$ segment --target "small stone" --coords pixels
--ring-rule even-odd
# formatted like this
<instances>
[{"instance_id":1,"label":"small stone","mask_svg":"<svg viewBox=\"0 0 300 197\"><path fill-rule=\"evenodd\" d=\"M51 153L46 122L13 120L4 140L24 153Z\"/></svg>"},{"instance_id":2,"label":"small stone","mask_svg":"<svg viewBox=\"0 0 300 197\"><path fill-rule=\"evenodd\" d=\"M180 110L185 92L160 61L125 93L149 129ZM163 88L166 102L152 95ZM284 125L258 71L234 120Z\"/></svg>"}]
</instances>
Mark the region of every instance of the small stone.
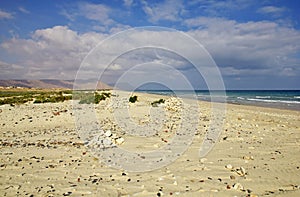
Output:
<instances>
[{"instance_id":1,"label":"small stone","mask_svg":"<svg viewBox=\"0 0 300 197\"><path fill-rule=\"evenodd\" d=\"M63 193L63 196L69 196L73 193L69 191L70 192L67 192Z\"/></svg>"},{"instance_id":2,"label":"small stone","mask_svg":"<svg viewBox=\"0 0 300 197\"><path fill-rule=\"evenodd\" d=\"M245 168L241 167L240 166L240 170L244 176L245 174L246 176L246 172Z\"/></svg>"},{"instance_id":3,"label":"small stone","mask_svg":"<svg viewBox=\"0 0 300 197\"><path fill-rule=\"evenodd\" d=\"M244 188L240 183L236 183L233 185L233 189L238 190L243 190Z\"/></svg>"},{"instance_id":4,"label":"small stone","mask_svg":"<svg viewBox=\"0 0 300 197\"><path fill-rule=\"evenodd\" d=\"M234 180L235 178L235 176L231 175L230 174L230 179Z\"/></svg>"},{"instance_id":5,"label":"small stone","mask_svg":"<svg viewBox=\"0 0 300 197\"><path fill-rule=\"evenodd\" d=\"M243 156L243 159L246 160L254 160L254 157L252 156Z\"/></svg>"},{"instance_id":6,"label":"small stone","mask_svg":"<svg viewBox=\"0 0 300 197\"><path fill-rule=\"evenodd\" d=\"M106 138L107 137L110 137L112 134L110 130L107 130L105 133Z\"/></svg>"},{"instance_id":7,"label":"small stone","mask_svg":"<svg viewBox=\"0 0 300 197\"><path fill-rule=\"evenodd\" d=\"M104 139L103 142L104 145L107 146L111 145L111 141L108 139Z\"/></svg>"},{"instance_id":8,"label":"small stone","mask_svg":"<svg viewBox=\"0 0 300 197\"><path fill-rule=\"evenodd\" d=\"M124 141L124 138L119 138L115 140L116 144L120 145L124 143L125 139Z\"/></svg>"},{"instance_id":9,"label":"small stone","mask_svg":"<svg viewBox=\"0 0 300 197\"><path fill-rule=\"evenodd\" d=\"M231 169L229 170L233 169L233 166L231 164L227 164L225 167L227 169Z\"/></svg>"}]
</instances>

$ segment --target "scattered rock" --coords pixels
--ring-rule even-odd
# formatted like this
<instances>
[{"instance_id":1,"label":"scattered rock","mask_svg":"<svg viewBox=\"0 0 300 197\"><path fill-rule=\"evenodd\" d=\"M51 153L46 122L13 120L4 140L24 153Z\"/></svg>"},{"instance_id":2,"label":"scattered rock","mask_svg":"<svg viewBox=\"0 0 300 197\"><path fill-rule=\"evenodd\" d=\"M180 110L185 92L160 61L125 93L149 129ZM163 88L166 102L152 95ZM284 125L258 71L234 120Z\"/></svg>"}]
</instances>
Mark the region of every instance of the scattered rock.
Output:
<instances>
[{"instance_id":1,"label":"scattered rock","mask_svg":"<svg viewBox=\"0 0 300 197\"><path fill-rule=\"evenodd\" d=\"M110 130L107 130L105 133L106 138L107 137L110 137L112 134Z\"/></svg>"},{"instance_id":2,"label":"scattered rock","mask_svg":"<svg viewBox=\"0 0 300 197\"><path fill-rule=\"evenodd\" d=\"M73 193L69 191L70 192L67 192L63 193L63 196L69 196Z\"/></svg>"},{"instance_id":3,"label":"scattered rock","mask_svg":"<svg viewBox=\"0 0 300 197\"><path fill-rule=\"evenodd\" d=\"M243 159L246 160L254 160L254 157L252 156L243 156Z\"/></svg>"},{"instance_id":4,"label":"scattered rock","mask_svg":"<svg viewBox=\"0 0 300 197\"><path fill-rule=\"evenodd\" d=\"M52 114L56 116L60 115L60 112L52 112Z\"/></svg>"},{"instance_id":5,"label":"scattered rock","mask_svg":"<svg viewBox=\"0 0 300 197\"><path fill-rule=\"evenodd\" d=\"M123 144L125 140L123 139L125 138L120 137L122 138L117 138L115 141L116 144L119 145Z\"/></svg>"},{"instance_id":6,"label":"scattered rock","mask_svg":"<svg viewBox=\"0 0 300 197\"><path fill-rule=\"evenodd\" d=\"M233 189L238 190L244 190L244 188L240 183L236 183L233 185Z\"/></svg>"},{"instance_id":7,"label":"scattered rock","mask_svg":"<svg viewBox=\"0 0 300 197\"><path fill-rule=\"evenodd\" d=\"M245 176L247 174L245 168L241 167L238 169L236 169L236 173L241 176Z\"/></svg>"},{"instance_id":8,"label":"scattered rock","mask_svg":"<svg viewBox=\"0 0 300 197\"><path fill-rule=\"evenodd\" d=\"M233 169L233 166L231 164L227 164L225 167L227 169L231 169L229 170Z\"/></svg>"}]
</instances>

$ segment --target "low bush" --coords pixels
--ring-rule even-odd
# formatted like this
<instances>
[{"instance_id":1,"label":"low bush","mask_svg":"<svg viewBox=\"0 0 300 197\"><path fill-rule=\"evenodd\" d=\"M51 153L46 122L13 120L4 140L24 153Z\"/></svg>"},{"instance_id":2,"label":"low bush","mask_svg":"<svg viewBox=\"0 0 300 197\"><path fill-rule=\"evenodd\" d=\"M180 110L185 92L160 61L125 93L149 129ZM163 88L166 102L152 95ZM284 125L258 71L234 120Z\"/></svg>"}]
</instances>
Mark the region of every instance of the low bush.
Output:
<instances>
[{"instance_id":1,"label":"low bush","mask_svg":"<svg viewBox=\"0 0 300 197\"><path fill-rule=\"evenodd\" d=\"M132 96L129 98L129 102L134 103L136 102L138 97L135 95L136 96Z\"/></svg>"},{"instance_id":2,"label":"low bush","mask_svg":"<svg viewBox=\"0 0 300 197\"><path fill-rule=\"evenodd\" d=\"M80 98L80 100L79 104L99 104L100 101L105 100L107 99L105 98L109 98L111 94L110 93L106 93L106 92L100 94L96 92L91 92L87 93L83 93L79 95L76 96L76 98Z\"/></svg>"},{"instance_id":3,"label":"low bush","mask_svg":"<svg viewBox=\"0 0 300 197\"><path fill-rule=\"evenodd\" d=\"M155 101L150 104L154 107L157 107L159 105L157 104L165 103L165 100L164 99L160 99L157 101Z\"/></svg>"}]
</instances>

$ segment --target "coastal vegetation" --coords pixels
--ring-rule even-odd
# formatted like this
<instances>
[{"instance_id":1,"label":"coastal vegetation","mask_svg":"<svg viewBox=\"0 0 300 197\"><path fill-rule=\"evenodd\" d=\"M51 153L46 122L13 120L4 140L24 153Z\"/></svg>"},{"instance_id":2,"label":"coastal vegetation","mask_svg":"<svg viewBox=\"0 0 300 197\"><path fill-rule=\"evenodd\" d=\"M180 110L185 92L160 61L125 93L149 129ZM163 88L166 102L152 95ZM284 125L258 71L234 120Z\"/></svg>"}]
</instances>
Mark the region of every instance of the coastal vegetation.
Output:
<instances>
[{"instance_id":1,"label":"coastal vegetation","mask_svg":"<svg viewBox=\"0 0 300 197\"><path fill-rule=\"evenodd\" d=\"M25 90L2 90L4 91L0 91L0 105L8 104L12 105L19 104L23 104L28 102L33 101L33 103L44 103L63 102L63 101L72 99L72 90L29 90L31 91Z\"/></svg>"},{"instance_id":2,"label":"coastal vegetation","mask_svg":"<svg viewBox=\"0 0 300 197\"><path fill-rule=\"evenodd\" d=\"M95 91L95 92L92 91L88 92L76 91L74 94L74 99L76 100L80 100L79 103L80 104L99 104L100 101L105 100L108 98L110 98L111 94L110 92L103 92L99 93Z\"/></svg>"},{"instance_id":3,"label":"coastal vegetation","mask_svg":"<svg viewBox=\"0 0 300 197\"><path fill-rule=\"evenodd\" d=\"M132 96L129 98L129 102L134 103L136 102L138 97L135 95L136 96Z\"/></svg>"},{"instance_id":4,"label":"coastal vegetation","mask_svg":"<svg viewBox=\"0 0 300 197\"><path fill-rule=\"evenodd\" d=\"M150 104L154 107L157 107L159 104L164 103L165 103L165 100L164 99L160 99L158 100L153 102Z\"/></svg>"}]
</instances>

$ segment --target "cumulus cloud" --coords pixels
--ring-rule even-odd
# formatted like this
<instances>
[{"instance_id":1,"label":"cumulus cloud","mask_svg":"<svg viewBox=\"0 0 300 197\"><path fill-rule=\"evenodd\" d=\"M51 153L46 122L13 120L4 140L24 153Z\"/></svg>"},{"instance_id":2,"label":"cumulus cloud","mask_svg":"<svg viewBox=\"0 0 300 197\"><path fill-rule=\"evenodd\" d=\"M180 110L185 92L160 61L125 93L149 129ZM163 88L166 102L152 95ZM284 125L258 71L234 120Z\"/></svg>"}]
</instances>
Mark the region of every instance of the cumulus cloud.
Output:
<instances>
[{"instance_id":1,"label":"cumulus cloud","mask_svg":"<svg viewBox=\"0 0 300 197\"><path fill-rule=\"evenodd\" d=\"M185 24L195 29L188 32L208 49L214 59L224 72L226 74L232 73L246 75L256 74L258 75L263 74L273 75L281 74L283 75L288 72L282 72L284 65L289 65L293 68L297 67L295 54L299 53L300 49L300 32L294 29L280 26L276 23L267 21L253 22L239 23L233 20L229 20L222 18L213 18L201 17L193 19L187 20L186 19Z\"/></svg>"},{"instance_id":2,"label":"cumulus cloud","mask_svg":"<svg viewBox=\"0 0 300 197\"><path fill-rule=\"evenodd\" d=\"M144 12L146 13L149 18L149 21L156 23L156 22L165 20L166 21L177 21L181 19L180 15L184 12L184 8L183 3L179 0L173 1L175 0L166 0L163 2L152 5L150 5L146 2L148 1L143 1L144 6L143 7Z\"/></svg>"},{"instance_id":3,"label":"cumulus cloud","mask_svg":"<svg viewBox=\"0 0 300 197\"><path fill-rule=\"evenodd\" d=\"M240 78L244 76L282 76L287 77L300 75L299 60L295 54L299 54L300 48L300 32L294 29L281 26L277 23L266 21L241 23L223 18L199 17L183 21L184 25L191 29L188 33L205 47L219 66L224 76ZM104 68L106 73L103 80L108 83L114 83L123 73L136 65L148 64L134 70L130 76L138 75L141 79L150 74L160 79L164 75L154 74L158 67L152 65L169 65L175 70L170 70L169 67L162 67L163 73L169 72L170 76L176 76L179 71L196 79L195 70L192 64L186 61L185 57L193 58L196 62L201 62L204 72L209 72L210 59L205 50L194 50L187 41L176 36L176 32L162 30L156 31L136 29L125 35L114 39L98 50L93 57L86 61L82 73L82 78L97 77ZM1 44L1 50L8 53L7 62L2 58L1 66L2 72L0 77L15 76L14 78L45 78L74 79L78 69L84 58L98 43L108 37L108 34L89 32L80 34L65 26L57 26L50 28L36 30L29 39L14 38ZM166 48L153 49L152 46L160 46L165 43ZM129 52L117 56L122 50ZM136 46L147 46L140 48L133 48ZM179 88L180 83L175 83Z\"/></svg>"},{"instance_id":4,"label":"cumulus cloud","mask_svg":"<svg viewBox=\"0 0 300 197\"><path fill-rule=\"evenodd\" d=\"M81 34L71 30L65 26L56 26L52 28L36 30L30 39L22 39L14 38L1 44L1 48L6 51L15 62L12 64L21 65L23 68L21 73L15 73L15 78L48 78L73 79L82 60L89 51L98 43L105 38L105 35L92 32ZM9 71L14 74L14 68ZM5 70L9 70L7 66Z\"/></svg>"},{"instance_id":5,"label":"cumulus cloud","mask_svg":"<svg viewBox=\"0 0 300 197\"><path fill-rule=\"evenodd\" d=\"M0 61L0 68L1 72L0 75L0 79L20 79L23 73L24 74L26 72L26 68L25 68L22 66L14 64L10 64L2 61Z\"/></svg>"},{"instance_id":6,"label":"cumulus cloud","mask_svg":"<svg viewBox=\"0 0 300 197\"><path fill-rule=\"evenodd\" d=\"M0 8L0 20L3 19L12 19L13 18L13 14L2 10Z\"/></svg>"}]
</instances>

